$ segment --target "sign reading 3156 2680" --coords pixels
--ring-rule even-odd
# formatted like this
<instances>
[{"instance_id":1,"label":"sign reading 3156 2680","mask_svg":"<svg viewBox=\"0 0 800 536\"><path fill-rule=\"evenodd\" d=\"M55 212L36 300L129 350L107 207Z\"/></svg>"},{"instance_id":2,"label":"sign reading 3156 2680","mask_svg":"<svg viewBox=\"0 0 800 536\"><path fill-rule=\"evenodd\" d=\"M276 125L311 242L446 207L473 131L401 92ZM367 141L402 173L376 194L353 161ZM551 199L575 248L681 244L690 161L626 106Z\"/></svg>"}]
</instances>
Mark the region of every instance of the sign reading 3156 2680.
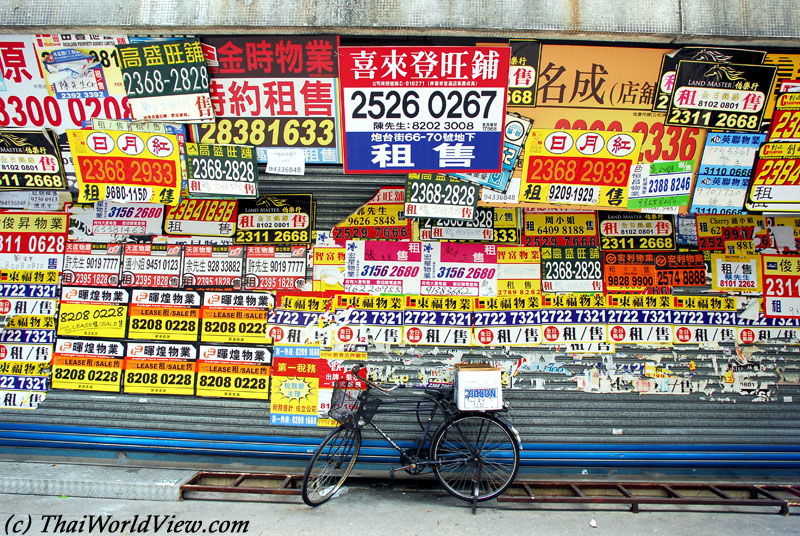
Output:
<instances>
[{"instance_id":1,"label":"sign reading 3156 2680","mask_svg":"<svg viewBox=\"0 0 800 536\"><path fill-rule=\"evenodd\" d=\"M509 46L456 47L353 46L339 48L339 77L341 82L345 152L345 171L365 173L442 172L500 172L510 52Z\"/></svg>"},{"instance_id":2,"label":"sign reading 3156 2680","mask_svg":"<svg viewBox=\"0 0 800 536\"><path fill-rule=\"evenodd\" d=\"M169 205L177 205L180 199L181 171L177 136L172 135L121 131L71 130L67 132L78 181L78 203L91 203L104 200L120 202L151 202Z\"/></svg>"}]
</instances>

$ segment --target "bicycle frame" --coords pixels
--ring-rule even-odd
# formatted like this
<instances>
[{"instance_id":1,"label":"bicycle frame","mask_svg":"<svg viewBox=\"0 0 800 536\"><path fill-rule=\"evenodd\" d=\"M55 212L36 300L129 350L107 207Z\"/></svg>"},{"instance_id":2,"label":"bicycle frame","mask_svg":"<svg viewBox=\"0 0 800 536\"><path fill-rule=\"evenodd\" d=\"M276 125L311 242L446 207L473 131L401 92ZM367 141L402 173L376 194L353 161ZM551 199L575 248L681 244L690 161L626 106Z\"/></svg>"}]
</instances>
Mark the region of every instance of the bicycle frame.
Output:
<instances>
[{"instance_id":1,"label":"bicycle frame","mask_svg":"<svg viewBox=\"0 0 800 536\"><path fill-rule=\"evenodd\" d=\"M418 421L423 428L410 452L416 459L411 464L398 468L405 470L412 469L416 470L431 469L436 462L427 459L429 445L438 426L433 427L439 415L444 421L460 412L452 407L453 403L446 397L441 398L424 391L421 396L392 397L389 401L382 401L374 415L403 414L415 413ZM401 458L409 453L409 449L404 449L399 445L378 425L371 420L364 425L371 427L399 453ZM426 420L423 425L420 415L421 410ZM365 391L365 398L370 397L369 391ZM430 406L426 408L420 408L424 405ZM392 473L398 469L391 469Z\"/></svg>"}]
</instances>

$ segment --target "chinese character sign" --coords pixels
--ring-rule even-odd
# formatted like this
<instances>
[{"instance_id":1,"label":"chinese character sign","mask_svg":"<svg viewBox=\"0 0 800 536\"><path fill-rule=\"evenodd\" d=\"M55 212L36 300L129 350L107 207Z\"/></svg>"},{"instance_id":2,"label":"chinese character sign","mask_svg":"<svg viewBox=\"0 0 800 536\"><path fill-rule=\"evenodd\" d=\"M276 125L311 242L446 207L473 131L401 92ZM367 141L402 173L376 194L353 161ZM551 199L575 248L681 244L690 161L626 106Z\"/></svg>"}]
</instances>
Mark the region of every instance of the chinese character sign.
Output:
<instances>
[{"instance_id":1,"label":"chinese character sign","mask_svg":"<svg viewBox=\"0 0 800 536\"><path fill-rule=\"evenodd\" d=\"M501 165L504 118L510 56L510 47L341 47L339 59L344 128L345 170L351 173L398 173L428 171L451 172L499 172Z\"/></svg>"},{"instance_id":2,"label":"chinese character sign","mask_svg":"<svg viewBox=\"0 0 800 536\"><path fill-rule=\"evenodd\" d=\"M138 133L123 131L81 130L69 130L68 135L78 178L78 202L82 203L106 200L125 203L132 202L152 202L177 206L180 196L181 174L177 136L164 134Z\"/></svg>"},{"instance_id":3,"label":"chinese character sign","mask_svg":"<svg viewBox=\"0 0 800 536\"><path fill-rule=\"evenodd\" d=\"M258 160L263 163L269 159L267 148L301 148L306 162L316 164L341 163L339 140L337 60L338 36L208 36L202 38L202 46L211 72L210 93L216 122L197 125L196 138L202 144L247 144L255 147Z\"/></svg>"},{"instance_id":4,"label":"chinese character sign","mask_svg":"<svg viewBox=\"0 0 800 536\"><path fill-rule=\"evenodd\" d=\"M131 106L133 118L137 120L195 122L213 121L213 110L209 93L209 74L199 40L195 39L184 40L163 42L150 42L126 45L118 45L116 51L119 58L123 81Z\"/></svg>"},{"instance_id":5,"label":"chinese character sign","mask_svg":"<svg viewBox=\"0 0 800 536\"><path fill-rule=\"evenodd\" d=\"M533 129L526 142L520 200L527 202L540 202L627 208L629 177L631 165L638 160L642 139L642 133Z\"/></svg>"},{"instance_id":6,"label":"chinese character sign","mask_svg":"<svg viewBox=\"0 0 800 536\"><path fill-rule=\"evenodd\" d=\"M704 61L679 61L672 97L669 104L665 125L686 126L741 131L758 132L760 127L776 71L776 67L757 65L723 63Z\"/></svg>"}]
</instances>

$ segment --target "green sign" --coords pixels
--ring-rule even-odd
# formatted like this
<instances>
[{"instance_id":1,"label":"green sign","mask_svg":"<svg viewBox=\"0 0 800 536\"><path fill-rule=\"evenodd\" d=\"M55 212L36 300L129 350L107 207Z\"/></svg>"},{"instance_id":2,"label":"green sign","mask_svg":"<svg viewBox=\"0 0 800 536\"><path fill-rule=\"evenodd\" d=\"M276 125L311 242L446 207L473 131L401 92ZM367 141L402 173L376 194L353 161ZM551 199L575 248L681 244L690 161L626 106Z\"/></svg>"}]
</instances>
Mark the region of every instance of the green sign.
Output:
<instances>
[{"instance_id":1,"label":"green sign","mask_svg":"<svg viewBox=\"0 0 800 536\"><path fill-rule=\"evenodd\" d=\"M257 197L258 170L255 152L253 146L217 145L186 143L189 196L193 198L235 197L242 198L253 198Z\"/></svg>"},{"instance_id":2,"label":"green sign","mask_svg":"<svg viewBox=\"0 0 800 536\"><path fill-rule=\"evenodd\" d=\"M417 173L407 175L405 194L405 218L432 218L472 220L475 216L475 209L480 195L480 186L471 182L458 180L443 174Z\"/></svg>"},{"instance_id":3,"label":"green sign","mask_svg":"<svg viewBox=\"0 0 800 536\"><path fill-rule=\"evenodd\" d=\"M209 93L209 75L204 56L198 39L176 41L118 45L117 49L126 92L129 98Z\"/></svg>"}]
</instances>

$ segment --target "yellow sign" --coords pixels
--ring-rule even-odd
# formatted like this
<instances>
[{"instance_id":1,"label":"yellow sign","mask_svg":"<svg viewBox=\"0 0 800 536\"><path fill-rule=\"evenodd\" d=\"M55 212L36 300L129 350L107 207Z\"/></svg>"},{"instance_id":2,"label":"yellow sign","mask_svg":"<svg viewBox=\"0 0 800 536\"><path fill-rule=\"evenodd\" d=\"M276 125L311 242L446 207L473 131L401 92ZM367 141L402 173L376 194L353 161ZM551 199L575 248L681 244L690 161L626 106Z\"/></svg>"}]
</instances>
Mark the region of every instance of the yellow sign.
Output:
<instances>
[{"instance_id":1,"label":"yellow sign","mask_svg":"<svg viewBox=\"0 0 800 536\"><path fill-rule=\"evenodd\" d=\"M541 50L537 107L563 107L620 110L639 110L648 111L652 109L664 49L652 48L543 44Z\"/></svg>"},{"instance_id":2,"label":"yellow sign","mask_svg":"<svg viewBox=\"0 0 800 536\"><path fill-rule=\"evenodd\" d=\"M119 392L123 374L123 360L119 358L102 358L67 356L55 354L53 359L52 382L53 388L115 392Z\"/></svg>"},{"instance_id":3,"label":"yellow sign","mask_svg":"<svg viewBox=\"0 0 800 536\"><path fill-rule=\"evenodd\" d=\"M243 362L200 362L198 366L197 389L197 396L204 396L255 399L261 399L265 400L269 398L270 366Z\"/></svg>"},{"instance_id":4,"label":"yellow sign","mask_svg":"<svg viewBox=\"0 0 800 536\"><path fill-rule=\"evenodd\" d=\"M769 93L769 98L765 110L764 119L771 119L779 96L779 90L782 83L788 80L797 80L800 76L800 54L772 53L768 53L763 61L764 65L772 65L777 67L777 71L774 80L774 84Z\"/></svg>"},{"instance_id":5,"label":"yellow sign","mask_svg":"<svg viewBox=\"0 0 800 536\"><path fill-rule=\"evenodd\" d=\"M205 308L203 312L201 342L243 343L264 344L268 343L267 330L267 323L269 311L262 310L232 309Z\"/></svg>"},{"instance_id":6,"label":"yellow sign","mask_svg":"<svg viewBox=\"0 0 800 536\"><path fill-rule=\"evenodd\" d=\"M78 302L68 302L62 301L60 307L57 335L72 337L91 337L124 338L127 313L127 306L121 305Z\"/></svg>"},{"instance_id":7,"label":"yellow sign","mask_svg":"<svg viewBox=\"0 0 800 536\"><path fill-rule=\"evenodd\" d=\"M193 395L195 387L195 362L189 361L150 359L125 359L124 393L147 394L160 394Z\"/></svg>"},{"instance_id":8,"label":"yellow sign","mask_svg":"<svg viewBox=\"0 0 800 536\"><path fill-rule=\"evenodd\" d=\"M314 377L295 377L273 376L270 391L271 397L270 412L278 414L303 415L317 415L317 408L319 385L319 379Z\"/></svg>"},{"instance_id":9,"label":"yellow sign","mask_svg":"<svg viewBox=\"0 0 800 536\"><path fill-rule=\"evenodd\" d=\"M762 293L761 260L761 255L725 255L713 253L711 257L712 277L712 289L719 291L757 293Z\"/></svg>"},{"instance_id":10,"label":"yellow sign","mask_svg":"<svg viewBox=\"0 0 800 536\"><path fill-rule=\"evenodd\" d=\"M122 202L150 202L176 206L180 200L181 170L179 149L177 137L173 135L141 132L90 130L68 130L67 134L78 180L78 203L92 203L103 200Z\"/></svg>"},{"instance_id":11,"label":"yellow sign","mask_svg":"<svg viewBox=\"0 0 800 536\"><path fill-rule=\"evenodd\" d=\"M128 338L137 339L172 340L193 342L198 340L200 321L200 309L195 309L171 307L163 305L153 306L137 306L131 305L128 313L129 321Z\"/></svg>"},{"instance_id":12,"label":"yellow sign","mask_svg":"<svg viewBox=\"0 0 800 536\"><path fill-rule=\"evenodd\" d=\"M520 201L527 202L627 208L628 186L631 166L638 160L643 137L641 133L636 133L569 130L532 129L526 141L520 195Z\"/></svg>"}]
</instances>

